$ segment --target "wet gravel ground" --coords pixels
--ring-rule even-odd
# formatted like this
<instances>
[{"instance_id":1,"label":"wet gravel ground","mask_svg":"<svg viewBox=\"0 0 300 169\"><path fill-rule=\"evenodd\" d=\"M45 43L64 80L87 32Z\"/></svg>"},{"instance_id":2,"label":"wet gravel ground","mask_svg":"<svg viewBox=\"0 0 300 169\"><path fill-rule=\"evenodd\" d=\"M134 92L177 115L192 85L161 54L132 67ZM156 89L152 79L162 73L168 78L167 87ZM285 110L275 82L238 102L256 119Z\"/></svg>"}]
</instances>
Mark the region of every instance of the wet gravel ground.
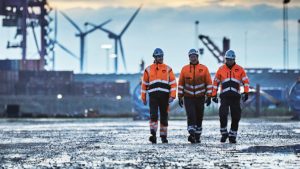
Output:
<instances>
[{"instance_id":1,"label":"wet gravel ground","mask_svg":"<svg viewBox=\"0 0 300 169\"><path fill-rule=\"evenodd\" d=\"M284 120L242 119L237 144L220 143L219 126L219 122L217 118L203 121L203 133L200 144L188 144L187 139L186 122L183 120L169 120L169 144L161 144L159 139L158 144L154 145L148 142L149 133L148 122L144 121L133 121L130 119L0 119L0 168L107 168L300 168L300 122L290 121Z\"/></svg>"}]
</instances>

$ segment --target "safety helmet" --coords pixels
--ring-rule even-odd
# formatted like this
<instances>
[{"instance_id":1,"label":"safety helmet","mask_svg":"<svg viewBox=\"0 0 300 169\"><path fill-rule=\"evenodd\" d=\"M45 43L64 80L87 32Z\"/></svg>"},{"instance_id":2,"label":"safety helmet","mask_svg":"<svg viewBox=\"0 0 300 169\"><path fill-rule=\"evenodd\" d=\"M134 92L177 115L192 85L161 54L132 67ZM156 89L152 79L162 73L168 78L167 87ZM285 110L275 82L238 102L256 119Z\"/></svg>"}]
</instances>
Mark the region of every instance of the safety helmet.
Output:
<instances>
[{"instance_id":1,"label":"safety helmet","mask_svg":"<svg viewBox=\"0 0 300 169\"><path fill-rule=\"evenodd\" d=\"M197 50L195 49L190 49L188 53L188 56L193 55L195 55L199 56L199 54Z\"/></svg>"},{"instance_id":2,"label":"safety helmet","mask_svg":"<svg viewBox=\"0 0 300 169\"><path fill-rule=\"evenodd\" d=\"M158 57L159 56L163 57L164 55L163 50L159 48L156 48L153 53L153 57Z\"/></svg>"},{"instance_id":3,"label":"safety helmet","mask_svg":"<svg viewBox=\"0 0 300 169\"><path fill-rule=\"evenodd\" d=\"M235 59L236 56L234 51L232 50L228 50L227 52L226 50L225 57L227 59Z\"/></svg>"}]
</instances>

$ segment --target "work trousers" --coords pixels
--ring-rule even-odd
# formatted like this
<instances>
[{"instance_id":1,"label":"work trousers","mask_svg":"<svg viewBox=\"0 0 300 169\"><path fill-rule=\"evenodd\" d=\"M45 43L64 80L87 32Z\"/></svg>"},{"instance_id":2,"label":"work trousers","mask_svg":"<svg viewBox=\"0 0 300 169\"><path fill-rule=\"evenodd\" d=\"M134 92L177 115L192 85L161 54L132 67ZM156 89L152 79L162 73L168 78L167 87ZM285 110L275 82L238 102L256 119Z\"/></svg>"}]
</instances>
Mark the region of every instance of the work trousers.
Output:
<instances>
[{"instance_id":1,"label":"work trousers","mask_svg":"<svg viewBox=\"0 0 300 169\"><path fill-rule=\"evenodd\" d=\"M204 112L204 108L205 96L202 96L198 97L184 97L184 102L185 108L187 115L187 129L190 134L194 134L201 135L202 131L202 124Z\"/></svg>"},{"instance_id":2,"label":"work trousers","mask_svg":"<svg viewBox=\"0 0 300 169\"><path fill-rule=\"evenodd\" d=\"M168 110L169 102L168 104L169 98L169 93L163 92L157 91L159 92L154 92L149 94L150 103L149 101L150 109L150 131L152 135L156 135L157 130L158 126L158 119L160 119L160 136L163 137L167 137L168 119ZM158 112L159 109L159 114Z\"/></svg>"},{"instance_id":3,"label":"work trousers","mask_svg":"<svg viewBox=\"0 0 300 169\"><path fill-rule=\"evenodd\" d=\"M228 137L236 137L239 125L239 123L241 116L240 97L232 96L225 96L221 97L221 104L219 109L220 125L220 130L221 134L227 134L230 136ZM229 133L228 133L227 128L228 118L229 110L230 108L231 118L231 127Z\"/></svg>"}]
</instances>

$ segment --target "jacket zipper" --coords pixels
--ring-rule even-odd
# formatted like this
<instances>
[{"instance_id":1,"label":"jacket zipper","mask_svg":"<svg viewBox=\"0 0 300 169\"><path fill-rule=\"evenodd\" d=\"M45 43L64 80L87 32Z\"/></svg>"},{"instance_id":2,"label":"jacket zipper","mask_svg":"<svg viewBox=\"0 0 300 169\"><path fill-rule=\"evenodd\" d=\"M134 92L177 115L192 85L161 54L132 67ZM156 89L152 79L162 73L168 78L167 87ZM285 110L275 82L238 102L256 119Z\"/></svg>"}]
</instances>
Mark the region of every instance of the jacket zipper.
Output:
<instances>
[{"instance_id":1,"label":"jacket zipper","mask_svg":"<svg viewBox=\"0 0 300 169\"><path fill-rule=\"evenodd\" d=\"M195 96L195 66L197 65L192 65L194 66L194 70L193 74L194 74L193 78L193 82L194 94L194 98Z\"/></svg>"},{"instance_id":2,"label":"jacket zipper","mask_svg":"<svg viewBox=\"0 0 300 169\"><path fill-rule=\"evenodd\" d=\"M156 66L155 71L156 69L155 73L157 73L155 75L157 80L158 76L157 78L158 66L158 64L156 62Z\"/></svg>"},{"instance_id":3,"label":"jacket zipper","mask_svg":"<svg viewBox=\"0 0 300 169\"><path fill-rule=\"evenodd\" d=\"M230 70L230 82L232 78L231 77L232 77L231 74L231 68ZM231 91L231 87L230 85L230 89Z\"/></svg>"}]
</instances>

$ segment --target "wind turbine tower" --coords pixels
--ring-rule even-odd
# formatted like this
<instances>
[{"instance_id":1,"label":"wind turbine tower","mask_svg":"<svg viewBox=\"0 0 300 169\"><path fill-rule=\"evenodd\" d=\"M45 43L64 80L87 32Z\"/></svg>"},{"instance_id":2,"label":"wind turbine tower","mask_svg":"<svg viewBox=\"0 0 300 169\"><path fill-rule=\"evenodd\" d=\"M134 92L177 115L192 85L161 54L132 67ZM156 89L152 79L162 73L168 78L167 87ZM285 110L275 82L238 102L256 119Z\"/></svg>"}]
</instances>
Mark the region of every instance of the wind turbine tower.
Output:
<instances>
[{"instance_id":1,"label":"wind turbine tower","mask_svg":"<svg viewBox=\"0 0 300 169\"><path fill-rule=\"evenodd\" d=\"M115 73L118 73L118 49L120 46L120 48L123 64L126 72L127 70L127 69L125 57L122 41L122 37L125 32L128 28L139 12L142 6L142 4L135 12L133 15L122 30L119 34L117 34L107 29L101 27L97 28L107 33L109 38L114 40L114 52L116 56L114 59L115 59L114 65ZM89 25L94 27L95 29L96 27L96 25L89 22L87 22L86 25Z\"/></svg>"}]
</instances>

